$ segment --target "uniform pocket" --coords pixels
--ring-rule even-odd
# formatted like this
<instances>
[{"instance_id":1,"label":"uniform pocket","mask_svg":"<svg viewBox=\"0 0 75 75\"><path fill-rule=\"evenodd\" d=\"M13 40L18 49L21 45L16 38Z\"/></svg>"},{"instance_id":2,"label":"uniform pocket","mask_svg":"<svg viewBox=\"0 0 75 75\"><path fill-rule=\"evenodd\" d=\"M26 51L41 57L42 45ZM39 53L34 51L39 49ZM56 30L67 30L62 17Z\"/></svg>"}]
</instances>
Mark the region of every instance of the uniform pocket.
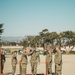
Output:
<instances>
[{"instance_id":1,"label":"uniform pocket","mask_svg":"<svg viewBox=\"0 0 75 75\"><path fill-rule=\"evenodd\" d=\"M59 70L63 69L62 68L62 65L56 65L56 69Z\"/></svg>"}]
</instances>

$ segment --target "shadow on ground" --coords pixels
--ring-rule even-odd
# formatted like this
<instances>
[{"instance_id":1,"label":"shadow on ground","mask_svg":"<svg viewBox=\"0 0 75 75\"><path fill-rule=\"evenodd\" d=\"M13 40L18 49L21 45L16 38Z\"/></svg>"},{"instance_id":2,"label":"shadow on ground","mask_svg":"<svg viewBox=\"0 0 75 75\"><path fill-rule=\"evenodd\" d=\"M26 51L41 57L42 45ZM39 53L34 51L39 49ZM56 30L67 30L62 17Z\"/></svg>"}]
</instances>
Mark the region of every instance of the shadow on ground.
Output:
<instances>
[{"instance_id":1,"label":"shadow on ground","mask_svg":"<svg viewBox=\"0 0 75 75\"><path fill-rule=\"evenodd\" d=\"M47 75L45 74L36 74L39 75ZM52 75L55 75L55 73L52 73ZM33 75L31 74L25 74L28 75ZM21 74L16 74L19 75Z\"/></svg>"}]
</instances>

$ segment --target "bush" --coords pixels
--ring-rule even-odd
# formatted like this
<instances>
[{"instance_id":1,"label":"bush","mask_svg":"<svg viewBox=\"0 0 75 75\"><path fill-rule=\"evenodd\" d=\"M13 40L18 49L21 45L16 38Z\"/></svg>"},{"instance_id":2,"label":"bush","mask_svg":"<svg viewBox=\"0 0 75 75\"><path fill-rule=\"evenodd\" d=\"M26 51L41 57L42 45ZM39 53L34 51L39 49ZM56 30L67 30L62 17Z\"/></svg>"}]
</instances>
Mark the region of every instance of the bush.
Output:
<instances>
[{"instance_id":1,"label":"bush","mask_svg":"<svg viewBox=\"0 0 75 75\"><path fill-rule=\"evenodd\" d=\"M71 51L68 53L72 54L75 54L75 51Z\"/></svg>"}]
</instances>

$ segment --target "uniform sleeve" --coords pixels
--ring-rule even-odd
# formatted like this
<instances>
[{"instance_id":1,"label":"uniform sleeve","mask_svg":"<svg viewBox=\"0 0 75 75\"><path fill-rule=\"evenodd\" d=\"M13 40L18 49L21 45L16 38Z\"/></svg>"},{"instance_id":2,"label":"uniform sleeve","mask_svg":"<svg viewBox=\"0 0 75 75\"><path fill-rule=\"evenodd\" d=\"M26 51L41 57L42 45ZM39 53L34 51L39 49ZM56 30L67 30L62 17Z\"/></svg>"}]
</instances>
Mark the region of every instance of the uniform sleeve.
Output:
<instances>
[{"instance_id":1,"label":"uniform sleeve","mask_svg":"<svg viewBox=\"0 0 75 75\"><path fill-rule=\"evenodd\" d=\"M23 53L21 56L21 60L19 61L22 61L23 57Z\"/></svg>"},{"instance_id":2,"label":"uniform sleeve","mask_svg":"<svg viewBox=\"0 0 75 75\"><path fill-rule=\"evenodd\" d=\"M48 54L47 53L46 60L47 62L51 62L52 60L52 56Z\"/></svg>"},{"instance_id":3,"label":"uniform sleeve","mask_svg":"<svg viewBox=\"0 0 75 75\"><path fill-rule=\"evenodd\" d=\"M32 55L33 51L29 53L22 53L25 55Z\"/></svg>"},{"instance_id":4,"label":"uniform sleeve","mask_svg":"<svg viewBox=\"0 0 75 75\"><path fill-rule=\"evenodd\" d=\"M28 57L29 56L33 54L33 50L32 52L28 53Z\"/></svg>"},{"instance_id":5,"label":"uniform sleeve","mask_svg":"<svg viewBox=\"0 0 75 75\"><path fill-rule=\"evenodd\" d=\"M16 65L18 63L17 56L16 57Z\"/></svg>"},{"instance_id":6,"label":"uniform sleeve","mask_svg":"<svg viewBox=\"0 0 75 75\"><path fill-rule=\"evenodd\" d=\"M6 59L4 54L2 59L4 60L5 63Z\"/></svg>"},{"instance_id":7,"label":"uniform sleeve","mask_svg":"<svg viewBox=\"0 0 75 75\"><path fill-rule=\"evenodd\" d=\"M52 56L49 57L49 61L51 64L52 60Z\"/></svg>"}]
</instances>

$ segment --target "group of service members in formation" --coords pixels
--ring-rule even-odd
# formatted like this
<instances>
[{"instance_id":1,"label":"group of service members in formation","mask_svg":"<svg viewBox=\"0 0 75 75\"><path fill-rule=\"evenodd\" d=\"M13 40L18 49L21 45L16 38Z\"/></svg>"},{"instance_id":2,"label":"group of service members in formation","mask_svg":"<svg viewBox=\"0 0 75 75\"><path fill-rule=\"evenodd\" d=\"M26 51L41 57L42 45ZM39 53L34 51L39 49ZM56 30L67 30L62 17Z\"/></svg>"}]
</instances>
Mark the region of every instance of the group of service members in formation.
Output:
<instances>
[{"instance_id":1,"label":"group of service members in formation","mask_svg":"<svg viewBox=\"0 0 75 75\"><path fill-rule=\"evenodd\" d=\"M28 60L27 56L31 56L30 62L31 66L31 71L32 75L36 75L37 73L37 66L39 62L40 64L40 56L38 52L36 52L36 49L30 50L32 49L27 50L29 49L25 48L23 49L23 53L22 53L20 62L21 68L20 66L22 73L21 71L21 75L26 75L27 69ZM61 73L62 69L62 54L60 50L61 50L61 49L60 45L56 45L55 48L55 59L54 57L55 65L55 75L61 75L62 71ZM47 44L45 48L44 46L44 52L46 56L46 75L52 75L52 51L53 51L51 46L48 45L47 47ZM12 55L12 61L11 59L12 67L12 75L14 75L16 70L17 59L17 55L16 52L13 52Z\"/></svg>"}]
</instances>

